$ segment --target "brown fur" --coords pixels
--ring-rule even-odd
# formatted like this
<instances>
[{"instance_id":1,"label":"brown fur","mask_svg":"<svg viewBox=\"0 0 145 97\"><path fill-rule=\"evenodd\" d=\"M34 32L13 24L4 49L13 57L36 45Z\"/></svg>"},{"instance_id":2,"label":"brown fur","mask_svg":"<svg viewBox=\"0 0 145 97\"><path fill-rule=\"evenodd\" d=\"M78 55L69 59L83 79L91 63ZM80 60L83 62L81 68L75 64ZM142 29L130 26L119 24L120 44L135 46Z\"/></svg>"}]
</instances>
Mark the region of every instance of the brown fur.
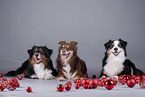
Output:
<instances>
[{"instance_id":1,"label":"brown fur","mask_svg":"<svg viewBox=\"0 0 145 97\"><path fill-rule=\"evenodd\" d=\"M86 74L87 74L87 70L85 62L78 57L77 52L77 46L76 46L78 43L74 41L69 42L71 43L66 43L66 41L61 41L57 44L60 44L58 51L59 53L57 59L57 68L59 73L56 79L60 78L58 77L62 77L66 78L64 74L63 75L63 71L65 72L65 70L63 70L63 61L61 58L61 54L60 53L61 49L66 49L68 51L73 51L73 53L72 57L68 60L68 65L69 63L71 68L70 73L72 74L77 71L77 72L74 78L78 78L79 79L85 76L83 75Z\"/></svg>"}]
</instances>

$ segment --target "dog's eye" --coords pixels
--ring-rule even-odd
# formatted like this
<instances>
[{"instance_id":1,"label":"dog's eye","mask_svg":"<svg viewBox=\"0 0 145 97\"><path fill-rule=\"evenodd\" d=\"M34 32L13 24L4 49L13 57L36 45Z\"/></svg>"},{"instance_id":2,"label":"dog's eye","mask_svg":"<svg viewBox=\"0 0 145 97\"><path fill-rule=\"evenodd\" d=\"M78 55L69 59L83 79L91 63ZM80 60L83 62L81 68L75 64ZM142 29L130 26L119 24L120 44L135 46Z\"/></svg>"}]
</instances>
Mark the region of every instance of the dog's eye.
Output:
<instances>
[{"instance_id":1,"label":"dog's eye","mask_svg":"<svg viewBox=\"0 0 145 97\"><path fill-rule=\"evenodd\" d=\"M111 48L115 47L114 46L114 43L112 43L110 47Z\"/></svg>"},{"instance_id":2,"label":"dog's eye","mask_svg":"<svg viewBox=\"0 0 145 97\"><path fill-rule=\"evenodd\" d=\"M42 52L42 49L41 48L38 50Z\"/></svg>"},{"instance_id":3,"label":"dog's eye","mask_svg":"<svg viewBox=\"0 0 145 97\"><path fill-rule=\"evenodd\" d=\"M66 46L62 45L63 48Z\"/></svg>"},{"instance_id":4,"label":"dog's eye","mask_svg":"<svg viewBox=\"0 0 145 97\"><path fill-rule=\"evenodd\" d=\"M66 47L69 48L69 45Z\"/></svg>"},{"instance_id":5,"label":"dog's eye","mask_svg":"<svg viewBox=\"0 0 145 97\"><path fill-rule=\"evenodd\" d=\"M122 47L121 44L118 44L119 47Z\"/></svg>"},{"instance_id":6,"label":"dog's eye","mask_svg":"<svg viewBox=\"0 0 145 97\"><path fill-rule=\"evenodd\" d=\"M35 51L39 50L37 49L36 47Z\"/></svg>"}]
</instances>

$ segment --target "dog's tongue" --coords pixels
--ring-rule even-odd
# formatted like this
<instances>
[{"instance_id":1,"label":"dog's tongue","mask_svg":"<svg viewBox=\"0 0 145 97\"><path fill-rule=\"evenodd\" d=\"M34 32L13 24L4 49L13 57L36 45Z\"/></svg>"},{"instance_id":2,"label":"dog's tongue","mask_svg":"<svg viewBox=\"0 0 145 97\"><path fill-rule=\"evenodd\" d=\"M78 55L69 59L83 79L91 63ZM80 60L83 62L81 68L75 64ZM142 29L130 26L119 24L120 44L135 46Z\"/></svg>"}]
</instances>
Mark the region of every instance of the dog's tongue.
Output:
<instances>
[{"instance_id":1,"label":"dog's tongue","mask_svg":"<svg viewBox=\"0 0 145 97\"><path fill-rule=\"evenodd\" d=\"M64 55L61 57L63 61L64 60L67 58L67 55Z\"/></svg>"},{"instance_id":2,"label":"dog's tongue","mask_svg":"<svg viewBox=\"0 0 145 97\"><path fill-rule=\"evenodd\" d=\"M35 59L36 63L38 63L42 60Z\"/></svg>"},{"instance_id":3,"label":"dog's tongue","mask_svg":"<svg viewBox=\"0 0 145 97\"><path fill-rule=\"evenodd\" d=\"M113 53L116 55L118 55L118 52Z\"/></svg>"}]
</instances>

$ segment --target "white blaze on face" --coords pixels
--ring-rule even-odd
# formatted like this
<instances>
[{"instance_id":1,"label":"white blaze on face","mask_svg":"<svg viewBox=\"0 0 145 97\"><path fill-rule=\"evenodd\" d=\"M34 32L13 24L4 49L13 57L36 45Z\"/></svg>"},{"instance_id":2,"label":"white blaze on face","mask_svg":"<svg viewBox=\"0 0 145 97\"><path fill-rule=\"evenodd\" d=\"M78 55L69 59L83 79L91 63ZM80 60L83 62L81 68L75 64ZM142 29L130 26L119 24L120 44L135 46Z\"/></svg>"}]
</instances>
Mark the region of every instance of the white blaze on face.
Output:
<instances>
[{"instance_id":1,"label":"white blaze on face","mask_svg":"<svg viewBox=\"0 0 145 97\"><path fill-rule=\"evenodd\" d=\"M121 45L119 41L117 40L115 40L114 43L114 45L112 49L111 48L111 53L115 56L117 56L121 54L124 54L124 52L123 48L120 47ZM120 46L119 47L119 45L120 45Z\"/></svg>"}]
</instances>

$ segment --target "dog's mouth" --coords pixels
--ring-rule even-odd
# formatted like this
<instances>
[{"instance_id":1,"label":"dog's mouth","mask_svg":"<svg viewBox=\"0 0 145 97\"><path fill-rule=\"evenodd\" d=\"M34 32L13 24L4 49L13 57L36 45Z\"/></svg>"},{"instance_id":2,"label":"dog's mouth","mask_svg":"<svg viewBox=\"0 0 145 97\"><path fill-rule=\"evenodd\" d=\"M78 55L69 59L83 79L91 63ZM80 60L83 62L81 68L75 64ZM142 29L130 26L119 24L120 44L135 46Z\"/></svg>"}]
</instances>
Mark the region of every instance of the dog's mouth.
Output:
<instances>
[{"instance_id":1,"label":"dog's mouth","mask_svg":"<svg viewBox=\"0 0 145 97\"><path fill-rule=\"evenodd\" d=\"M67 59L70 54L70 51L68 54L64 53L65 54L62 54L61 58L63 59L61 60Z\"/></svg>"},{"instance_id":2,"label":"dog's mouth","mask_svg":"<svg viewBox=\"0 0 145 97\"><path fill-rule=\"evenodd\" d=\"M42 57L41 59L39 58L35 58L36 65L37 64L38 64L42 62L43 61Z\"/></svg>"},{"instance_id":3,"label":"dog's mouth","mask_svg":"<svg viewBox=\"0 0 145 97\"><path fill-rule=\"evenodd\" d=\"M112 52L115 56L119 55L121 51L117 52Z\"/></svg>"}]
</instances>

